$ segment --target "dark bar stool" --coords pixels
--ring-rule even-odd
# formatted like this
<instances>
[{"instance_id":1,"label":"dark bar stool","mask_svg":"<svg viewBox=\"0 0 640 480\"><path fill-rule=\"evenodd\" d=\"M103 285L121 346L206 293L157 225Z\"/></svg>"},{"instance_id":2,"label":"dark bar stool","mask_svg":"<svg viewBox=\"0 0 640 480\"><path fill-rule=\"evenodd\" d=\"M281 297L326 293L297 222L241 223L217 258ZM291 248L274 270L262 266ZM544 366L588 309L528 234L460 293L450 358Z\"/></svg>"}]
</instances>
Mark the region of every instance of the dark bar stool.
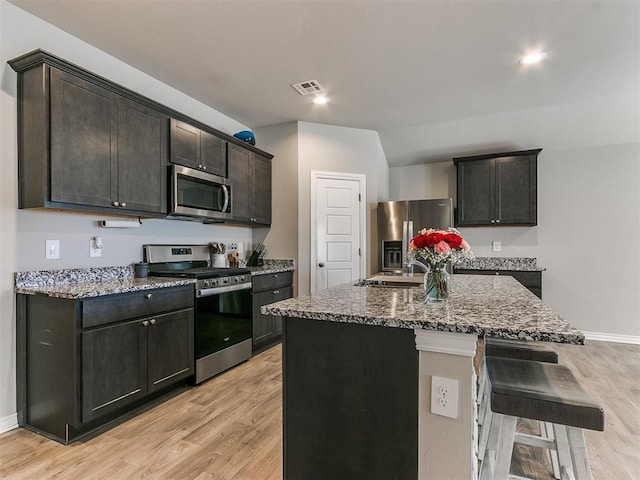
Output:
<instances>
[{"instance_id":1,"label":"dark bar stool","mask_svg":"<svg viewBox=\"0 0 640 480\"><path fill-rule=\"evenodd\" d=\"M485 361L488 377L489 403L492 412L488 436L488 442L481 467L480 479L508 479L514 442L550 449L557 451L562 479L591 479L591 473L582 429L604 431L604 410L582 388L570 370L562 365L541 362L495 357L487 357ZM553 423L554 440L514 432L518 417Z\"/></svg>"},{"instance_id":2,"label":"dark bar stool","mask_svg":"<svg viewBox=\"0 0 640 480\"><path fill-rule=\"evenodd\" d=\"M558 364L558 354L553 348L541 342L507 339L492 337L484 337L484 349L485 357L492 356L552 363ZM490 422L491 414L489 403L486 399L488 395L486 366L483 366L479 384L478 404L479 408L478 413L479 439L478 458L483 459L488 439L489 428L483 427ZM550 423L539 422L540 437L546 439L553 440L553 431ZM550 451L549 453L555 479L560 477L557 455Z\"/></svg>"},{"instance_id":3,"label":"dark bar stool","mask_svg":"<svg viewBox=\"0 0 640 480\"><path fill-rule=\"evenodd\" d=\"M485 337L484 341L485 349L485 356L493 356L545 362L552 363L558 363L558 354L554 349L540 342L506 339L494 337Z\"/></svg>"}]
</instances>

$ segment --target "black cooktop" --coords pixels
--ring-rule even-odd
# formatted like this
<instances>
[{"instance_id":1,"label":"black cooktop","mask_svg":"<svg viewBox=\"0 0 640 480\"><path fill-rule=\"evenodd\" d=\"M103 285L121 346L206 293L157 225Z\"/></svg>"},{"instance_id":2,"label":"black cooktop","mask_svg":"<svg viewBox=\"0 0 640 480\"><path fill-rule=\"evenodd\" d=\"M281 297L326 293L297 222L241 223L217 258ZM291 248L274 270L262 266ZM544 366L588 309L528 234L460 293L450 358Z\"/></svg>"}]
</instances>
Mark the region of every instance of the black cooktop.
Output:
<instances>
[{"instance_id":1,"label":"black cooktop","mask_svg":"<svg viewBox=\"0 0 640 480\"><path fill-rule=\"evenodd\" d=\"M239 275L249 274L250 270L247 268L225 268L203 267L196 267L198 268L173 269L154 271L149 274L156 276L170 277L189 278L203 279L204 278L216 278Z\"/></svg>"}]
</instances>

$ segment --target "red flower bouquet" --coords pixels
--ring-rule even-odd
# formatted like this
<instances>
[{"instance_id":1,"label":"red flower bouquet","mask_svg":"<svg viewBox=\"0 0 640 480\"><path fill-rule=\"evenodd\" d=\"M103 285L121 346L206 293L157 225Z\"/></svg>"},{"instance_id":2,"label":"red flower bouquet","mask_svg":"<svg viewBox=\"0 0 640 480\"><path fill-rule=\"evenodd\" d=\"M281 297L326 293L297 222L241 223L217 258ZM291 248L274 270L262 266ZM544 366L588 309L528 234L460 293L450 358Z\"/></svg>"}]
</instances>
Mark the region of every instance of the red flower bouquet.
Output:
<instances>
[{"instance_id":1,"label":"red flower bouquet","mask_svg":"<svg viewBox=\"0 0 640 480\"><path fill-rule=\"evenodd\" d=\"M464 259L474 258L469 245L457 230L453 228L447 228L446 230L424 229L410 241L408 256L409 261L420 263L426 270L424 285L427 301L447 301L449 293L449 275L446 271L445 266L448 262L454 264Z\"/></svg>"}]
</instances>

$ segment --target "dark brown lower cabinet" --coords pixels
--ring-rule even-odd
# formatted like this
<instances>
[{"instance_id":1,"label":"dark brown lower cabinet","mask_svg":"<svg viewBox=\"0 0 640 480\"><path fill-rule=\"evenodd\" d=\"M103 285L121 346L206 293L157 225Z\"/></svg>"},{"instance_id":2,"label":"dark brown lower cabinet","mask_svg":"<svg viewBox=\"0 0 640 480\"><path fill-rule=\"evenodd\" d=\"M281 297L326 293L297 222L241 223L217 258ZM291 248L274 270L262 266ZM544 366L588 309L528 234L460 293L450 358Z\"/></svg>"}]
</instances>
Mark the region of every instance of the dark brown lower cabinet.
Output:
<instances>
[{"instance_id":1,"label":"dark brown lower cabinet","mask_svg":"<svg viewBox=\"0 0 640 480\"><path fill-rule=\"evenodd\" d=\"M184 383L194 372L194 344L193 287L189 285L76 300L57 298L40 295L18 295L18 421L20 425L64 443L68 443L113 421L158 398Z\"/></svg>"},{"instance_id":2,"label":"dark brown lower cabinet","mask_svg":"<svg viewBox=\"0 0 640 480\"><path fill-rule=\"evenodd\" d=\"M487 270L465 269L458 269L454 267L454 273L458 274L477 275L506 275L514 277L517 280L524 286L539 298L542 299L542 271L527 271L505 270Z\"/></svg>"},{"instance_id":3,"label":"dark brown lower cabinet","mask_svg":"<svg viewBox=\"0 0 640 480\"><path fill-rule=\"evenodd\" d=\"M280 340L282 333L282 317L261 314L261 307L272 303L293 297L293 272L283 272L281 273L267 274L254 276L252 279L252 288L253 348L255 350Z\"/></svg>"}]
</instances>

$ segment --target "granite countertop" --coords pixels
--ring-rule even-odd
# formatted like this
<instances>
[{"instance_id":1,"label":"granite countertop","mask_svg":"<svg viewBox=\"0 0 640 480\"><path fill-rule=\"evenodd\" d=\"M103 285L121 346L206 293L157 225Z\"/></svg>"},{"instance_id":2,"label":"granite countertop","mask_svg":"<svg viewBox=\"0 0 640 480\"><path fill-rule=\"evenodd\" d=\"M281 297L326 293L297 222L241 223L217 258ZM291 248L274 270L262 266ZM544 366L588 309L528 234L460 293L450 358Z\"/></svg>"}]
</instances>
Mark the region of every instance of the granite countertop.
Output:
<instances>
[{"instance_id":1,"label":"granite countertop","mask_svg":"<svg viewBox=\"0 0 640 480\"><path fill-rule=\"evenodd\" d=\"M518 271L545 271L546 269L537 266L537 259L529 257L475 257L472 259L460 262L454 266L454 271L462 269L475 270L495 270Z\"/></svg>"},{"instance_id":2,"label":"granite countertop","mask_svg":"<svg viewBox=\"0 0 640 480\"><path fill-rule=\"evenodd\" d=\"M295 270L295 261L287 259L264 259L264 263L263 266L255 267L248 267L251 271L252 276L268 274L280 273Z\"/></svg>"},{"instance_id":3,"label":"granite countertop","mask_svg":"<svg viewBox=\"0 0 640 480\"><path fill-rule=\"evenodd\" d=\"M157 277L135 278L132 266L124 266L120 267L110 267L20 272L15 273L15 293L32 295L39 294L68 299L79 299L107 295L194 284L195 279L165 278Z\"/></svg>"},{"instance_id":4,"label":"granite countertop","mask_svg":"<svg viewBox=\"0 0 640 480\"><path fill-rule=\"evenodd\" d=\"M425 296L422 287L404 288L364 287L347 284L338 286L312 294L286 300L262 307L262 312L273 315L400 328L422 329L492 336L496 337L576 344L584 344L584 335L510 276L484 276L459 274L451 276L451 293L447 303L424 303Z\"/></svg>"}]
</instances>

